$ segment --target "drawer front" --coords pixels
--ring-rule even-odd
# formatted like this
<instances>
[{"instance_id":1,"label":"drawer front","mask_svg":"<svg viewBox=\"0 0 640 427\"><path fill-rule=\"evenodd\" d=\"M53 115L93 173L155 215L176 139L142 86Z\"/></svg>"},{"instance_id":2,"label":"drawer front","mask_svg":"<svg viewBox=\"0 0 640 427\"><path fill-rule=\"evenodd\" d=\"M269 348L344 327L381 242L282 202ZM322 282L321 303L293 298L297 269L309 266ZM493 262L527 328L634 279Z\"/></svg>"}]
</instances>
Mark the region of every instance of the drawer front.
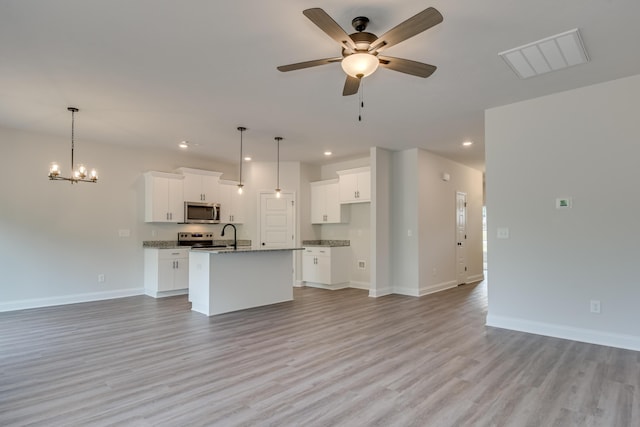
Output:
<instances>
[{"instance_id":1,"label":"drawer front","mask_svg":"<svg viewBox=\"0 0 640 427\"><path fill-rule=\"evenodd\" d=\"M322 256L331 256L331 248L329 247L305 247L304 250L303 254L305 255Z\"/></svg>"},{"instance_id":2,"label":"drawer front","mask_svg":"<svg viewBox=\"0 0 640 427\"><path fill-rule=\"evenodd\" d=\"M158 259L174 259L189 258L189 249L158 249Z\"/></svg>"}]
</instances>

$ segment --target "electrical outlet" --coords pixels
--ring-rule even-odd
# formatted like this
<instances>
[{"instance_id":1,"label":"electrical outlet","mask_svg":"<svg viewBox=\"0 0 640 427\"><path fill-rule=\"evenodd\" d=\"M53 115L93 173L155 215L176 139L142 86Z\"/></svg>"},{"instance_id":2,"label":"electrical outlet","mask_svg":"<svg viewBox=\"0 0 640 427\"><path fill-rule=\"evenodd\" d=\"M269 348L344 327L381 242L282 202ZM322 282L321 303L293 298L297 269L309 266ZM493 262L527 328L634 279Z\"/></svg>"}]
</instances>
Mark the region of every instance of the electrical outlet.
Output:
<instances>
[{"instance_id":1,"label":"electrical outlet","mask_svg":"<svg viewBox=\"0 0 640 427\"><path fill-rule=\"evenodd\" d=\"M591 300L590 303L590 312L596 314L600 314L601 312L601 304L600 300Z\"/></svg>"},{"instance_id":2,"label":"electrical outlet","mask_svg":"<svg viewBox=\"0 0 640 427\"><path fill-rule=\"evenodd\" d=\"M99 274L98 277L98 282L101 283L105 282L105 275L103 274Z\"/></svg>"},{"instance_id":3,"label":"electrical outlet","mask_svg":"<svg viewBox=\"0 0 640 427\"><path fill-rule=\"evenodd\" d=\"M358 268L360 269L364 269L362 270L366 269L366 262L362 260L359 260L358 263Z\"/></svg>"}]
</instances>

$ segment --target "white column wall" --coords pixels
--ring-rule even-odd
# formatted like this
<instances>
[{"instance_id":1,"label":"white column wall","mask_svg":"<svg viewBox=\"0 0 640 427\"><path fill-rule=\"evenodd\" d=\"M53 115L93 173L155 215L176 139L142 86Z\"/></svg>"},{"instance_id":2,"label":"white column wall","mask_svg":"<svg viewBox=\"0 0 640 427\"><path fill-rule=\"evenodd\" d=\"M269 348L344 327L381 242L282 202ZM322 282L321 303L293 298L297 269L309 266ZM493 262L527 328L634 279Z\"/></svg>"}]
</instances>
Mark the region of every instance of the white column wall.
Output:
<instances>
[{"instance_id":1,"label":"white column wall","mask_svg":"<svg viewBox=\"0 0 640 427\"><path fill-rule=\"evenodd\" d=\"M640 75L492 109L486 111L487 205L488 230L489 304L488 325L640 350L640 290L636 265L639 252L635 238L640 234L638 185L640 178L638 137L640 133ZM564 210L555 209L557 197L573 197L573 208ZM601 301L601 314L590 313L590 300ZM497 228L509 228L509 239L497 239Z\"/></svg>"}]
</instances>

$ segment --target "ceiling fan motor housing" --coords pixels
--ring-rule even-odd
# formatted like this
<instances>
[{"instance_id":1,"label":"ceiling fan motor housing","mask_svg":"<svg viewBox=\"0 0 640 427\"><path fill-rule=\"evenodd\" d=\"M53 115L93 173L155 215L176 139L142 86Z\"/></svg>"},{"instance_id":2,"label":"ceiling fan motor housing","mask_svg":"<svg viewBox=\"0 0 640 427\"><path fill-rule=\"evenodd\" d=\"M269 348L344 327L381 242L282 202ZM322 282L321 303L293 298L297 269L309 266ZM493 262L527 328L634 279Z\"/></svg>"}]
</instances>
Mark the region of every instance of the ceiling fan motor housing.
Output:
<instances>
[{"instance_id":1,"label":"ceiling fan motor housing","mask_svg":"<svg viewBox=\"0 0 640 427\"><path fill-rule=\"evenodd\" d=\"M360 16L361 17L357 17L352 20L352 25L355 30L359 32L361 32L365 30L370 20L366 17Z\"/></svg>"},{"instance_id":2,"label":"ceiling fan motor housing","mask_svg":"<svg viewBox=\"0 0 640 427\"><path fill-rule=\"evenodd\" d=\"M368 51L369 47L374 41L378 39L377 35L367 32L359 32L348 35L353 40L356 45L357 51ZM344 57L353 52L347 52L345 55L345 49L343 49L342 53Z\"/></svg>"}]
</instances>

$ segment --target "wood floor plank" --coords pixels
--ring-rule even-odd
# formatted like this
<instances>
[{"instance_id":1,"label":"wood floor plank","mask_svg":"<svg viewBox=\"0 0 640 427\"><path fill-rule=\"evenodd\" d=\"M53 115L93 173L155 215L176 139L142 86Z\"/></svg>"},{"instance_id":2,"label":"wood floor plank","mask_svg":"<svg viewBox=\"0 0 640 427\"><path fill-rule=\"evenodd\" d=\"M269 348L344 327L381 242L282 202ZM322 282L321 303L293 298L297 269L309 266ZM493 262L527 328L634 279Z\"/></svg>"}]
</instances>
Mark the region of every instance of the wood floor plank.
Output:
<instances>
[{"instance_id":1,"label":"wood floor plank","mask_svg":"<svg viewBox=\"0 0 640 427\"><path fill-rule=\"evenodd\" d=\"M487 308L487 291L484 283L464 286L420 298L393 295L370 299L366 291L351 289L333 291L311 288L294 289L294 301L211 317L192 312L186 296L156 299L143 296L55 307L0 313L0 425L5 426L349 426L640 426L640 353L499 329L484 327Z\"/></svg>"}]
</instances>

